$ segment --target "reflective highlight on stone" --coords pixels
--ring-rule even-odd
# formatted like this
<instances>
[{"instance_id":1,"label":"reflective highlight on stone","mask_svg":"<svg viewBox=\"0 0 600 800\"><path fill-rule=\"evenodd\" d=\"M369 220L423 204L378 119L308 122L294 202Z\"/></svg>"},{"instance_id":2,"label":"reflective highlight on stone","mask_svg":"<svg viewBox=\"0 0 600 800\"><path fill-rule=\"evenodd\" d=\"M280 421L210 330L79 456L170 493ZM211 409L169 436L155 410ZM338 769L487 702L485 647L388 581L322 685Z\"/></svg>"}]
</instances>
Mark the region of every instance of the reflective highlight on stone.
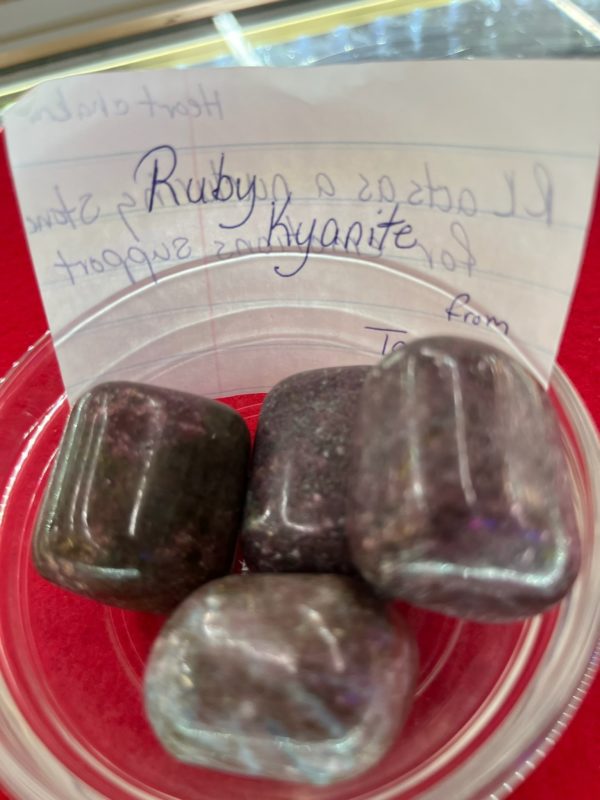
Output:
<instances>
[{"instance_id":1,"label":"reflective highlight on stone","mask_svg":"<svg viewBox=\"0 0 600 800\"><path fill-rule=\"evenodd\" d=\"M249 455L249 434L241 417L230 408L202 397L139 384L112 383L96 386L78 401L70 416L36 526L33 544L34 565L45 578L73 591L110 604L138 610L167 612L204 581L226 574L231 564L244 499Z\"/></svg>"},{"instance_id":2,"label":"reflective highlight on stone","mask_svg":"<svg viewBox=\"0 0 600 800\"><path fill-rule=\"evenodd\" d=\"M348 515L350 542L354 560L365 578L384 593L439 611L486 621L510 620L539 612L561 599L571 586L579 565L579 546L567 468L554 409L542 388L517 361L490 346L464 339L441 337L418 340L383 360L366 380L355 439L356 460Z\"/></svg>"},{"instance_id":3,"label":"reflective highlight on stone","mask_svg":"<svg viewBox=\"0 0 600 800\"><path fill-rule=\"evenodd\" d=\"M252 471L243 530L244 555L251 569L269 572L352 572L345 530L345 520L351 432L355 421L360 391L369 368L365 366L348 367L319 369L294 375L277 384L267 397L261 411L255 443Z\"/></svg>"},{"instance_id":4,"label":"reflective highlight on stone","mask_svg":"<svg viewBox=\"0 0 600 800\"><path fill-rule=\"evenodd\" d=\"M325 784L349 777L371 767L382 757L401 727L411 702L417 671L416 646L402 620L393 625L380 601L376 600L362 583L347 577L328 575L249 574L228 577L202 587L178 608L156 641L147 666L145 692L147 714L161 742L172 755L185 762L231 772L284 780Z\"/></svg>"}]
</instances>

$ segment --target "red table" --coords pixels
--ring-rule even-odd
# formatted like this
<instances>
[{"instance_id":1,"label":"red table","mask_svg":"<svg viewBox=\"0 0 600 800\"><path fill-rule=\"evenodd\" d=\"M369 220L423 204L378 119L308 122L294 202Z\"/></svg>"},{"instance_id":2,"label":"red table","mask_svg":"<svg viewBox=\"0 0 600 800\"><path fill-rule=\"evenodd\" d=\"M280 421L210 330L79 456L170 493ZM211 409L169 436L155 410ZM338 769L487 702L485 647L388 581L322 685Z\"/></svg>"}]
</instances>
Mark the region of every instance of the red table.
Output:
<instances>
[{"instance_id":1,"label":"red table","mask_svg":"<svg viewBox=\"0 0 600 800\"><path fill-rule=\"evenodd\" d=\"M0 295L0 375L4 374L15 360L46 331L47 327L32 268L8 167L3 135L0 129L0 243L2 250L2 271L4 288ZM515 800L563 800L566 796L580 800L597 800L600 794L600 681L596 680L573 722L543 764L514 793ZM594 416L596 423L600 423L600 368L598 363L600 332L600 191L597 195L594 218L581 275L558 360L576 386ZM1 789L0 800L9 800Z\"/></svg>"}]
</instances>

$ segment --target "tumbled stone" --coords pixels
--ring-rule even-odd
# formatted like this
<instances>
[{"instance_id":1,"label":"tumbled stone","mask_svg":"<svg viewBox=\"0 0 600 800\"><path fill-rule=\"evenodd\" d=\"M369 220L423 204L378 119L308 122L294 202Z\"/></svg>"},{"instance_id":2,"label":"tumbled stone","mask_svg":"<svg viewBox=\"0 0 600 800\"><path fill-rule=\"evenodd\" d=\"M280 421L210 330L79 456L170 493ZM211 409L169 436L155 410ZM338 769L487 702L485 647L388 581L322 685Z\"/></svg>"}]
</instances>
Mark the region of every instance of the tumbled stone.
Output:
<instances>
[{"instance_id":1,"label":"tumbled stone","mask_svg":"<svg viewBox=\"0 0 600 800\"><path fill-rule=\"evenodd\" d=\"M251 569L268 572L348 572L352 571L345 529L348 472L350 453L349 442L361 388L369 368L364 366L319 369L292 375L275 386L267 397L261 411L255 443L252 470L243 529L244 555Z\"/></svg>"},{"instance_id":2,"label":"tumbled stone","mask_svg":"<svg viewBox=\"0 0 600 800\"><path fill-rule=\"evenodd\" d=\"M34 564L44 577L66 588L107 603L138 610L167 611L205 581L226 574L231 564L244 500L249 454L249 435L243 419L229 407L198 396L134 383L109 383L94 387L78 401L71 413L36 526L33 544Z\"/></svg>"},{"instance_id":3,"label":"tumbled stone","mask_svg":"<svg viewBox=\"0 0 600 800\"><path fill-rule=\"evenodd\" d=\"M573 583L579 565L579 546L568 471L555 412L544 390L518 362L493 347L471 340L446 337L419 339L383 360L370 374L365 384L354 442L355 459L348 516L349 535L353 557L363 576L382 592L437 611L488 621L508 620L538 613L562 598Z\"/></svg>"},{"instance_id":4,"label":"tumbled stone","mask_svg":"<svg viewBox=\"0 0 600 800\"><path fill-rule=\"evenodd\" d=\"M398 734L411 704L417 669L416 648L410 631L399 618L394 625L381 602L373 597L362 582L340 575L250 574L224 578L200 588L177 609L154 644L145 675L146 711L157 736L168 751L182 761L219 770L291 781L325 784L357 774L377 762Z\"/></svg>"}]
</instances>

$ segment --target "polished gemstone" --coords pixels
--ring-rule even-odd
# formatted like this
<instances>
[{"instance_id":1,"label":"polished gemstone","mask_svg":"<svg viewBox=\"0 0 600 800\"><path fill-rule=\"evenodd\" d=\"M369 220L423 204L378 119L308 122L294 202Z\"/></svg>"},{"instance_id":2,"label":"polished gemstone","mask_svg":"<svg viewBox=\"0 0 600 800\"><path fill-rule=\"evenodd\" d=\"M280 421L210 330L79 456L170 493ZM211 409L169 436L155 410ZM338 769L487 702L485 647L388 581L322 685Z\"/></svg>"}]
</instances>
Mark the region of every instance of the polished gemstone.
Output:
<instances>
[{"instance_id":1,"label":"polished gemstone","mask_svg":"<svg viewBox=\"0 0 600 800\"><path fill-rule=\"evenodd\" d=\"M417 340L383 360L368 376L363 392L360 416L354 439L355 452L348 524L353 558L365 578L384 593L437 611L488 621L508 620L534 614L562 599L572 584L578 570L579 550L570 479L555 411L545 391L521 364L495 348L467 339L439 337Z\"/></svg>"},{"instance_id":2,"label":"polished gemstone","mask_svg":"<svg viewBox=\"0 0 600 800\"><path fill-rule=\"evenodd\" d=\"M105 602L127 608L162 612L172 608L201 583L227 573L231 564L244 500L249 454L249 435L243 419L228 407L205 398L130 382L98 385L80 399L71 412L34 533L33 552L35 566L44 577L68 589Z\"/></svg>"},{"instance_id":3,"label":"polished gemstone","mask_svg":"<svg viewBox=\"0 0 600 800\"><path fill-rule=\"evenodd\" d=\"M350 454L349 441L356 414L359 395L369 367L357 366L320 369L293 375L276 385L267 397L261 412L255 444L252 472L243 530L244 554L250 568L259 571L294 572L351 572L345 528L348 472Z\"/></svg>"},{"instance_id":4,"label":"polished gemstone","mask_svg":"<svg viewBox=\"0 0 600 800\"><path fill-rule=\"evenodd\" d=\"M417 658L413 637L401 619L391 620L382 602L374 598L362 582L340 575L250 574L223 578L199 589L178 608L161 633L152 650L145 677L146 710L156 734L168 751L184 762L230 772L293 781L324 784L349 777L372 766L381 758L400 730L411 703L416 678Z\"/></svg>"}]
</instances>

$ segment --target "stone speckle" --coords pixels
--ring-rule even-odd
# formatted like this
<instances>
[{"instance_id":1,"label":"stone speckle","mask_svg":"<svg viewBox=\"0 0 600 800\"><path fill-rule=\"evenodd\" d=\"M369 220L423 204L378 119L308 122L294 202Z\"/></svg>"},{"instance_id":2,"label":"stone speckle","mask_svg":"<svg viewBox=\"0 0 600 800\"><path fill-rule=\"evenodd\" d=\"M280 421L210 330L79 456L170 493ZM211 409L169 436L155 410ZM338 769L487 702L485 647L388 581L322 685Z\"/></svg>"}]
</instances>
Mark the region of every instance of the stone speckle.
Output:
<instances>
[{"instance_id":1,"label":"stone speckle","mask_svg":"<svg viewBox=\"0 0 600 800\"><path fill-rule=\"evenodd\" d=\"M364 386L360 417L354 438L355 454L348 520L352 555L363 576L382 592L437 611L488 621L503 621L535 614L561 599L572 585L579 565L579 546L569 478L554 411L543 389L518 362L492 347L465 339L437 337L416 341L386 358L370 374Z\"/></svg>"},{"instance_id":2,"label":"stone speckle","mask_svg":"<svg viewBox=\"0 0 600 800\"><path fill-rule=\"evenodd\" d=\"M152 650L145 678L146 712L160 740L173 755L182 761L225 771L284 780L325 784L353 776L378 762L400 730L411 702L417 671L417 654L412 636L400 619L393 625L383 606L358 580L334 575L251 574L224 578L204 586L184 602L165 626Z\"/></svg>"},{"instance_id":3,"label":"stone speckle","mask_svg":"<svg viewBox=\"0 0 600 800\"><path fill-rule=\"evenodd\" d=\"M294 375L276 385L266 399L260 416L255 445L251 478L243 528L244 554L251 569L268 572L352 572L345 530L345 516L351 433L356 418L358 397L369 368L364 366L319 369Z\"/></svg>"},{"instance_id":4,"label":"stone speckle","mask_svg":"<svg viewBox=\"0 0 600 800\"><path fill-rule=\"evenodd\" d=\"M231 563L245 493L250 437L241 416L227 407L204 398L140 384L112 383L96 386L78 401L71 413L36 526L33 545L34 564L44 577L66 588L107 603L138 610L167 612L203 582L227 573Z\"/></svg>"}]
</instances>

